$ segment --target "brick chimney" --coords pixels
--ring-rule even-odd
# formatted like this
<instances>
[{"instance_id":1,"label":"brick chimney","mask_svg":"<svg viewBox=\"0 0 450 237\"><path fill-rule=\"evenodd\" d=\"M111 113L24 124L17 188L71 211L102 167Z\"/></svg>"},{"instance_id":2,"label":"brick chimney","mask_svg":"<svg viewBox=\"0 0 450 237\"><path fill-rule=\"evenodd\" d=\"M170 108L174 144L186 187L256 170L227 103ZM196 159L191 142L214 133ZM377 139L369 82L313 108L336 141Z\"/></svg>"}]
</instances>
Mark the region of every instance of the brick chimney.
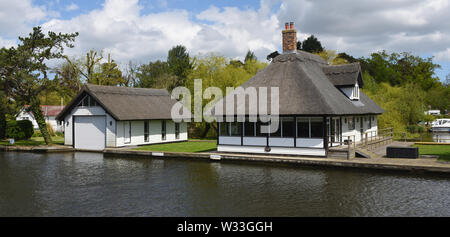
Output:
<instances>
[{"instance_id":1,"label":"brick chimney","mask_svg":"<svg viewBox=\"0 0 450 237\"><path fill-rule=\"evenodd\" d=\"M294 23L292 22L288 23L285 23L285 28L282 32L282 39L283 53L295 53L297 50L297 44L296 31L294 28Z\"/></svg>"}]
</instances>

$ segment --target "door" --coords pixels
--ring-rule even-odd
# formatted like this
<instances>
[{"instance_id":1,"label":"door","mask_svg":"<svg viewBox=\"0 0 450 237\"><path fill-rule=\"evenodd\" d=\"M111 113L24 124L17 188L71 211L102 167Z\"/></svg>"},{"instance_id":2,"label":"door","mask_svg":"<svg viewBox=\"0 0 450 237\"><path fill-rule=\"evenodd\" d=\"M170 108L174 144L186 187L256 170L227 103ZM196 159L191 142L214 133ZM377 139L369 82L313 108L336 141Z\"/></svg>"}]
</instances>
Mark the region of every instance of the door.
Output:
<instances>
[{"instance_id":1,"label":"door","mask_svg":"<svg viewBox=\"0 0 450 237\"><path fill-rule=\"evenodd\" d=\"M330 133L331 140L331 144L332 146L340 142L340 122L339 118L332 118L331 127L331 135Z\"/></svg>"},{"instance_id":2,"label":"door","mask_svg":"<svg viewBox=\"0 0 450 237\"><path fill-rule=\"evenodd\" d=\"M74 148L78 149L93 150L102 150L105 148L106 138L106 120L105 116L74 116Z\"/></svg>"},{"instance_id":3,"label":"door","mask_svg":"<svg viewBox=\"0 0 450 237\"><path fill-rule=\"evenodd\" d=\"M129 121L125 121L124 124L124 143L131 143L131 122Z\"/></svg>"}]
</instances>

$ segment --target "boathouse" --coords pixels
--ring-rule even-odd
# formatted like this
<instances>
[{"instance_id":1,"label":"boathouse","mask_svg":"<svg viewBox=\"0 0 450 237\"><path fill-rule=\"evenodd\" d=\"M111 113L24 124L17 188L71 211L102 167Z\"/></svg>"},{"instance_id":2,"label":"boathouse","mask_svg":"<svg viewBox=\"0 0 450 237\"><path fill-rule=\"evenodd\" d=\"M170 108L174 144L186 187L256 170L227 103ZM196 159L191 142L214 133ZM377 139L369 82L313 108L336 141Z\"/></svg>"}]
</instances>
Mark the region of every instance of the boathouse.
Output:
<instances>
[{"instance_id":1,"label":"boathouse","mask_svg":"<svg viewBox=\"0 0 450 237\"><path fill-rule=\"evenodd\" d=\"M58 114L57 119L62 122L64 129L64 144L73 146L73 148L91 150L102 150L106 147L119 147L182 141L187 141L187 125L185 122L175 123L171 117L171 108L177 101L171 98L170 94L164 89L133 88L110 86L102 86L87 84L82 89L66 107Z\"/></svg>"},{"instance_id":2,"label":"boathouse","mask_svg":"<svg viewBox=\"0 0 450 237\"><path fill-rule=\"evenodd\" d=\"M286 24L286 29L282 31L283 47L283 53L273 59L270 64L241 86L245 90L235 90L219 101L211 111L214 116L223 118L222 122L218 122L218 152L232 152L321 156L326 156L330 147L342 145L352 135L351 141L360 141L364 133L377 131L377 116L385 111L360 90L364 85L360 64L354 63L342 65L330 65L319 56L296 49L296 32L292 24ZM250 87L259 88L268 88L267 99L269 106L272 99L270 91L273 87L279 88L279 129L273 133L261 133L261 126L266 124L260 121L253 122L249 118L259 114L252 114L254 110L249 108L249 103L238 103L236 98L247 98L246 89ZM225 118L229 115L224 112L229 105L234 109L236 114L242 109L245 120L229 122ZM225 109L217 111L217 105Z\"/></svg>"}]
</instances>

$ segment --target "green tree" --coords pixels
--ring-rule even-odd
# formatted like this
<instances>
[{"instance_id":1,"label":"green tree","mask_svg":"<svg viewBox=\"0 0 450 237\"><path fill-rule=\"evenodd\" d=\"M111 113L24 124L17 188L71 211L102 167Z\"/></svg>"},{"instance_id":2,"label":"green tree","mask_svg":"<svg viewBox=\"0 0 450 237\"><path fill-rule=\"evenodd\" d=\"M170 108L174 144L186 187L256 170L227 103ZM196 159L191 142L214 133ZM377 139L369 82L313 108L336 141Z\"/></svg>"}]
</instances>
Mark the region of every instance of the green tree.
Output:
<instances>
[{"instance_id":1,"label":"green tree","mask_svg":"<svg viewBox=\"0 0 450 237\"><path fill-rule=\"evenodd\" d=\"M411 83L419 85L423 90L427 90L433 87L437 83L439 83L439 79L435 75L435 70L441 67L440 65L433 63L432 58L423 58L406 53L393 53L389 54L384 51L374 53L373 52L369 58L363 58L361 61L361 66L363 70L369 72L377 82L386 82L394 86L399 85L403 86Z\"/></svg>"},{"instance_id":2,"label":"green tree","mask_svg":"<svg viewBox=\"0 0 450 237\"><path fill-rule=\"evenodd\" d=\"M359 62L358 61L358 59L352 56L347 54L348 53L343 52L341 53L340 53L336 56L339 58L344 59L349 63Z\"/></svg>"},{"instance_id":3,"label":"green tree","mask_svg":"<svg viewBox=\"0 0 450 237\"><path fill-rule=\"evenodd\" d=\"M85 82L91 84L113 86L122 85L126 85L126 79L122 77L122 73L118 66L112 58L111 60L111 55L109 54L106 62L102 63L103 57L102 53L91 50L86 54L85 60L75 60L65 57L67 61L73 68L76 71L83 77Z\"/></svg>"},{"instance_id":4,"label":"green tree","mask_svg":"<svg viewBox=\"0 0 450 237\"><path fill-rule=\"evenodd\" d=\"M167 63L170 73L178 78L177 81L176 86L184 86L187 78L192 69L192 63L188 53L186 47L181 45L178 45L169 50L167 59Z\"/></svg>"},{"instance_id":5,"label":"green tree","mask_svg":"<svg viewBox=\"0 0 450 237\"><path fill-rule=\"evenodd\" d=\"M337 56L336 52L333 50L324 50L322 51L317 53L313 53L323 58L326 62L332 65L346 64L348 63L347 60L344 59Z\"/></svg>"},{"instance_id":6,"label":"green tree","mask_svg":"<svg viewBox=\"0 0 450 237\"><path fill-rule=\"evenodd\" d=\"M122 76L122 73L117 64L111 58L110 54L108 54L108 58L107 62L100 64L99 70L98 71L95 75L94 79L91 83L99 85L115 86L120 85L124 85L126 81L125 80Z\"/></svg>"},{"instance_id":7,"label":"green tree","mask_svg":"<svg viewBox=\"0 0 450 237\"><path fill-rule=\"evenodd\" d=\"M62 97L64 102L68 102L72 100L72 99L81 89L83 85L80 72L69 63L67 62L62 62L55 70L55 77L52 81L56 84L55 89L61 98Z\"/></svg>"},{"instance_id":8,"label":"green tree","mask_svg":"<svg viewBox=\"0 0 450 237\"><path fill-rule=\"evenodd\" d=\"M29 109L34 115L42 135L46 144L51 144L51 139L47 130L45 120L40 107L39 94L49 86L51 80L48 77L50 70L46 63L48 60L63 58L64 48L72 48L74 39L79 33L67 34L57 34L50 31L45 35L40 27L34 27L32 32L26 37L19 37L19 43L17 47L12 47L8 49L2 49L2 76L10 89L9 92L15 101L19 101L23 104L30 104Z\"/></svg>"},{"instance_id":9,"label":"green tree","mask_svg":"<svg viewBox=\"0 0 450 237\"><path fill-rule=\"evenodd\" d=\"M147 88L152 88L156 87L157 84L162 84L158 82L161 78L167 78L166 74L170 74L168 63L163 61L158 60L154 62L149 62L148 64L144 64L139 66L136 73L136 77L138 78L138 84L137 82L138 87ZM165 88L168 89L170 88Z\"/></svg>"},{"instance_id":10,"label":"green tree","mask_svg":"<svg viewBox=\"0 0 450 237\"><path fill-rule=\"evenodd\" d=\"M246 54L244 62L247 63L249 61L256 61L257 59L257 58L254 53L255 52L253 52L249 50L248 50L247 54Z\"/></svg>"},{"instance_id":11,"label":"green tree","mask_svg":"<svg viewBox=\"0 0 450 237\"><path fill-rule=\"evenodd\" d=\"M302 42L302 50L305 51L312 53L318 53L323 51L324 49L321 44L321 42L313 35L310 36Z\"/></svg>"}]
</instances>

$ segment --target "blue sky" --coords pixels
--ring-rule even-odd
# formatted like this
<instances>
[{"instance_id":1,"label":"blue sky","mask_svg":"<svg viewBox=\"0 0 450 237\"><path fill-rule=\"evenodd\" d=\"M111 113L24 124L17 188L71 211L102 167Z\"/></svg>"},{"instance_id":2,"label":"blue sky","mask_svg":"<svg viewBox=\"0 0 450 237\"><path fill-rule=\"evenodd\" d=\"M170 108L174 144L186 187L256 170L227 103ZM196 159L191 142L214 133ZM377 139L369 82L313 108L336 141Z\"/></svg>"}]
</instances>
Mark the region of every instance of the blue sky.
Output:
<instances>
[{"instance_id":1,"label":"blue sky","mask_svg":"<svg viewBox=\"0 0 450 237\"><path fill-rule=\"evenodd\" d=\"M63 0L24 0L18 1L0 0L0 47L15 45L17 36L29 33L34 25L42 25L43 29L58 32L80 32L75 48L66 52L71 56L78 57L91 49L110 53L115 60L123 64L131 61L142 63L158 59L165 59L168 49L177 44L184 44L193 56L203 55L211 52L231 58L243 59L247 50L253 50L260 60L264 60L266 55L275 50L281 51L281 32L284 22L293 21L298 32L297 36L301 40L312 34L318 37L326 48L360 57L384 49L390 52L401 52L406 51L424 57L434 56L436 61L443 67L435 72L443 80L450 71L450 5L450 0L400 0L396 1L384 0L373 1L329 0L316 1L310 0L252 0L248 1L228 0L193 0L189 1L177 0L83 0L79 1Z\"/></svg>"}]
</instances>

